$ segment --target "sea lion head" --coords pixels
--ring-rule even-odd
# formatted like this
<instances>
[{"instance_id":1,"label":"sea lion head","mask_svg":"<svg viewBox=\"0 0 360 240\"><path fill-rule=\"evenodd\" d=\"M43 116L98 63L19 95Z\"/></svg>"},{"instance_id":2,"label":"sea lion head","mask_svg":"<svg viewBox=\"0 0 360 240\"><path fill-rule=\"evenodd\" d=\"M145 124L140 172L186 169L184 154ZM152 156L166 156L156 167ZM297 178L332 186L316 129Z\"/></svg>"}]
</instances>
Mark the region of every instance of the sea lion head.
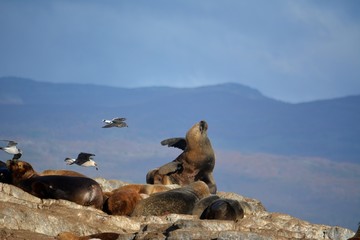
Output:
<instances>
[{"instance_id":1,"label":"sea lion head","mask_svg":"<svg viewBox=\"0 0 360 240\"><path fill-rule=\"evenodd\" d=\"M201 181L196 181L184 187L184 189L188 190L196 195L199 200L203 198L207 197L210 195L210 191L208 186L205 182Z\"/></svg>"},{"instance_id":2,"label":"sea lion head","mask_svg":"<svg viewBox=\"0 0 360 240\"><path fill-rule=\"evenodd\" d=\"M188 131L186 135L187 147L190 148L193 146L205 144L210 144L210 142L207 136L208 125L206 121L202 120L201 121L193 125Z\"/></svg>"},{"instance_id":3,"label":"sea lion head","mask_svg":"<svg viewBox=\"0 0 360 240\"><path fill-rule=\"evenodd\" d=\"M31 165L28 163L24 161L14 160L9 160L7 163L8 168L10 171L11 172L13 181L18 181L30 178L31 177L35 174L35 172Z\"/></svg>"}]
</instances>

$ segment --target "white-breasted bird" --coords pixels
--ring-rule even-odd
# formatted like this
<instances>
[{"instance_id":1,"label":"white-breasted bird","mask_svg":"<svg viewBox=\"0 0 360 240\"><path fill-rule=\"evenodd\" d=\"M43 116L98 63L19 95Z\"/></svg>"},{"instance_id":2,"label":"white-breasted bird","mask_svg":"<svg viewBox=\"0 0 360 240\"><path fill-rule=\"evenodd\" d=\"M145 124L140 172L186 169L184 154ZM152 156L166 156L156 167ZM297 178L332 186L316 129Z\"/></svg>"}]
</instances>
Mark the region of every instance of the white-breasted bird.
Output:
<instances>
[{"instance_id":1,"label":"white-breasted bird","mask_svg":"<svg viewBox=\"0 0 360 240\"><path fill-rule=\"evenodd\" d=\"M92 167L92 166L96 168L96 170L98 170L97 163L91 158L96 154L88 153L81 152L76 159L72 158L65 158L64 162L65 161L67 165L77 164L77 165L85 167Z\"/></svg>"},{"instance_id":2,"label":"white-breasted bird","mask_svg":"<svg viewBox=\"0 0 360 240\"><path fill-rule=\"evenodd\" d=\"M129 126L125 123L126 119L127 118L114 118L111 120L105 120L107 119L101 120L107 125L105 125L101 128L107 128L116 127L120 128L124 127L128 127Z\"/></svg>"},{"instance_id":3,"label":"white-breasted bird","mask_svg":"<svg viewBox=\"0 0 360 240\"><path fill-rule=\"evenodd\" d=\"M17 146L17 142L10 140L2 140L0 141L4 141L8 142L7 146L3 147L0 147L0 150L2 150L10 154L13 154L13 160L15 160L19 159L22 155L22 150L20 150Z\"/></svg>"}]
</instances>

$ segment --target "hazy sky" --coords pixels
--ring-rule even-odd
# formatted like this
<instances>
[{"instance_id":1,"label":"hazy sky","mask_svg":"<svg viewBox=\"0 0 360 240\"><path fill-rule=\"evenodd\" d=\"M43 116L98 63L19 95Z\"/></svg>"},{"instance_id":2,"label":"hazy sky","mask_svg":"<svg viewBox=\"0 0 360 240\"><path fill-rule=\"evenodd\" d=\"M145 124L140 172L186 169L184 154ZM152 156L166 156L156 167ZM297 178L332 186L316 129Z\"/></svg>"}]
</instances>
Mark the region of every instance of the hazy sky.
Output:
<instances>
[{"instance_id":1,"label":"hazy sky","mask_svg":"<svg viewBox=\"0 0 360 240\"><path fill-rule=\"evenodd\" d=\"M227 82L237 82L257 89L268 96L286 101L296 102L335 97L360 93L360 0L339 1L327 0L296 1L286 0L251 0L247 1L237 0L152 0L124 1L86 0L52 1L0 0L0 76L20 76L42 81L61 82L92 83L125 87L152 86L166 86L189 87Z\"/></svg>"}]
</instances>

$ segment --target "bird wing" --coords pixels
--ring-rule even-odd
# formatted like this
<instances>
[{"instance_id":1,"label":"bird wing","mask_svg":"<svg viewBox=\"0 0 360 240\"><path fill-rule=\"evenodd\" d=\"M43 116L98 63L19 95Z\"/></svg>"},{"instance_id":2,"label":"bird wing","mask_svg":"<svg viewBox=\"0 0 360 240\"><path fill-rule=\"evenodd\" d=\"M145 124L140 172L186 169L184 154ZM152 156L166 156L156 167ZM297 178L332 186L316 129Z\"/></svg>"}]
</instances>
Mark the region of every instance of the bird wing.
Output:
<instances>
[{"instance_id":1,"label":"bird wing","mask_svg":"<svg viewBox=\"0 0 360 240\"><path fill-rule=\"evenodd\" d=\"M126 121L126 118L114 118L113 117L112 122L117 123L123 122Z\"/></svg>"},{"instance_id":2,"label":"bird wing","mask_svg":"<svg viewBox=\"0 0 360 240\"><path fill-rule=\"evenodd\" d=\"M187 143L186 144L186 139L184 138L168 138L170 139L166 139L162 141L161 140L161 145L165 146L166 144L169 147L173 147L178 148L184 150L185 150Z\"/></svg>"},{"instance_id":3,"label":"bird wing","mask_svg":"<svg viewBox=\"0 0 360 240\"><path fill-rule=\"evenodd\" d=\"M121 123L116 123L114 124L115 126L120 128L125 127L127 127L127 124L124 122L119 122Z\"/></svg>"},{"instance_id":4,"label":"bird wing","mask_svg":"<svg viewBox=\"0 0 360 240\"><path fill-rule=\"evenodd\" d=\"M14 146L18 145L16 144L18 143L12 140L2 140L0 141L4 141L8 142L8 146L7 144L8 147Z\"/></svg>"},{"instance_id":5,"label":"bird wing","mask_svg":"<svg viewBox=\"0 0 360 240\"><path fill-rule=\"evenodd\" d=\"M81 154L80 152L76 160L76 164L82 165L84 163L88 162L91 157L91 156L95 156L94 154L81 152Z\"/></svg>"},{"instance_id":6,"label":"bird wing","mask_svg":"<svg viewBox=\"0 0 360 240\"><path fill-rule=\"evenodd\" d=\"M14 146L18 145L17 144L17 142L13 141L9 141L8 144L9 147Z\"/></svg>"},{"instance_id":7,"label":"bird wing","mask_svg":"<svg viewBox=\"0 0 360 240\"><path fill-rule=\"evenodd\" d=\"M108 123L110 124L107 124L101 127L104 128L109 128L117 126L113 123Z\"/></svg>"},{"instance_id":8,"label":"bird wing","mask_svg":"<svg viewBox=\"0 0 360 240\"><path fill-rule=\"evenodd\" d=\"M80 153L79 154L77 158L80 159L86 159L86 160L90 159L91 156L95 156L95 154L82 152Z\"/></svg>"}]
</instances>

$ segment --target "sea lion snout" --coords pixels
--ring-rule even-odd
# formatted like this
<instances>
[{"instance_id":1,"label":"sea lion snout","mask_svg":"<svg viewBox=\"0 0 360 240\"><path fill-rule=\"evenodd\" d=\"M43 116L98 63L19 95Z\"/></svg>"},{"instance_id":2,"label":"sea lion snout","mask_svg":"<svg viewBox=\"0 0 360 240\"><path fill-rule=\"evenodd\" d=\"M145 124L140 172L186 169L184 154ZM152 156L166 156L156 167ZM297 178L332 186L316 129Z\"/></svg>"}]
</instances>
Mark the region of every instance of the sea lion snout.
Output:
<instances>
[{"instance_id":1,"label":"sea lion snout","mask_svg":"<svg viewBox=\"0 0 360 240\"><path fill-rule=\"evenodd\" d=\"M199 126L200 132L202 132L207 131L208 127L208 125L206 121L203 120L199 122Z\"/></svg>"}]
</instances>

